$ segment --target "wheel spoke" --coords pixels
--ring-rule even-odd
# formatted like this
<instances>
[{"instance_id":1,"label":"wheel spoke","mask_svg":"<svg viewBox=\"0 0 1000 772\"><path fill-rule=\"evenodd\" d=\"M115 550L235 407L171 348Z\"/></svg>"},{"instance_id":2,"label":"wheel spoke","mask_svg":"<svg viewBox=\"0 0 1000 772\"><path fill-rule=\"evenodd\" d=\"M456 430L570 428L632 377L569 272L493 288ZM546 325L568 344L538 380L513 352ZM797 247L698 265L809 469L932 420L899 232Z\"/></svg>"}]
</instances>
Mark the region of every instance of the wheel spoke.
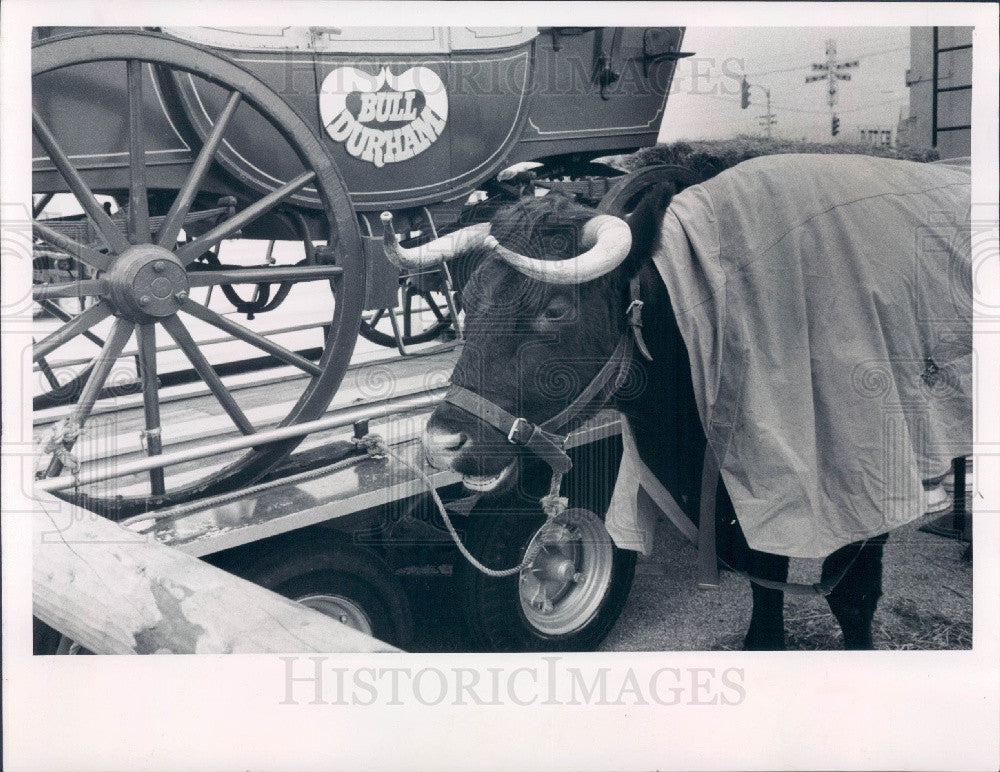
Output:
<instances>
[{"instance_id":1,"label":"wheel spoke","mask_svg":"<svg viewBox=\"0 0 1000 772\"><path fill-rule=\"evenodd\" d=\"M33 300L37 301L54 298L74 298L100 295L106 288L106 282L101 279L87 279L76 281L33 285L32 290Z\"/></svg>"},{"instance_id":2,"label":"wheel spoke","mask_svg":"<svg viewBox=\"0 0 1000 772\"><path fill-rule=\"evenodd\" d=\"M48 363L46 359L43 357L38 360L39 368L49 385L54 390L60 389L60 385L54 373Z\"/></svg>"},{"instance_id":3,"label":"wheel spoke","mask_svg":"<svg viewBox=\"0 0 1000 772\"><path fill-rule=\"evenodd\" d=\"M155 333L155 324L138 324L137 329L137 338L139 353L139 370L142 383L145 424L145 434L147 454L151 456L162 454L161 423L159 405ZM150 469L150 482L152 495L157 496L165 494L164 468Z\"/></svg>"},{"instance_id":4,"label":"wheel spoke","mask_svg":"<svg viewBox=\"0 0 1000 772\"><path fill-rule=\"evenodd\" d=\"M111 312L106 303L101 302L92 306L43 339L34 346L32 361L37 362L57 348L78 335L88 330L96 324L109 316ZM107 346L107 340L103 345Z\"/></svg>"},{"instance_id":5,"label":"wheel spoke","mask_svg":"<svg viewBox=\"0 0 1000 772\"><path fill-rule=\"evenodd\" d=\"M413 294L411 293L409 287L404 293L403 316L403 334L405 338L411 337L412 333Z\"/></svg>"},{"instance_id":6,"label":"wheel spoke","mask_svg":"<svg viewBox=\"0 0 1000 772\"><path fill-rule=\"evenodd\" d=\"M177 316L163 318L164 327L185 354L197 372L241 432L246 435L253 434L255 430L251 423L200 350L187 329Z\"/></svg>"},{"instance_id":7,"label":"wheel spoke","mask_svg":"<svg viewBox=\"0 0 1000 772\"><path fill-rule=\"evenodd\" d=\"M298 354L206 307L189 299L185 299L180 305L182 310L228 333L241 340L263 350L271 355L312 375L318 376L322 373L322 369L314 363Z\"/></svg>"},{"instance_id":8,"label":"wheel spoke","mask_svg":"<svg viewBox=\"0 0 1000 772\"><path fill-rule=\"evenodd\" d=\"M316 176L315 171L306 171L296 177L252 204L229 219L221 223L198 238L177 250L176 255L184 265L188 264L220 242L230 237L245 226L267 212L314 180Z\"/></svg>"},{"instance_id":9,"label":"wheel spoke","mask_svg":"<svg viewBox=\"0 0 1000 772\"><path fill-rule=\"evenodd\" d=\"M145 132L143 110L142 61L132 59L127 62L127 81L129 124L129 195L127 225L129 239L133 244L148 243L150 239L150 227L148 205L145 154Z\"/></svg>"},{"instance_id":10,"label":"wheel spoke","mask_svg":"<svg viewBox=\"0 0 1000 772\"><path fill-rule=\"evenodd\" d=\"M132 332L134 325L126 320L117 318L103 349L92 362L92 369L77 403L67 421L67 426L81 429L88 419L100 392L112 368L120 355ZM46 471L46 476L50 477L59 474L63 467L62 461L55 455L51 460ZM63 449L70 451L77 440L75 434L68 434L62 440Z\"/></svg>"},{"instance_id":11,"label":"wheel spoke","mask_svg":"<svg viewBox=\"0 0 1000 772\"><path fill-rule=\"evenodd\" d=\"M312 266L293 266L227 269L202 271L203 270L192 271L188 273L190 287L197 287L227 284L258 284L264 282L294 282L330 279L343 275L343 270L340 266L326 265L314 265Z\"/></svg>"},{"instance_id":12,"label":"wheel spoke","mask_svg":"<svg viewBox=\"0 0 1000 772\"><path fill-rule=\"evenodd\" d=\"M55 303L50 300L43 299L38 301L40 306L54 316L64 322L71 322L74 318L73 316L62 309ZM94 343L99 347L103 347L105 341L89 331L83 331L83 336ZM81 309L81 312L86 309Z\"/></svg>"},{"instance_id":13,"label":"wheel spoke","mask_svg":"<svg viewBox=\"0 0 1000 772\"><path fill-rule=\"evenodd\" d=\"M83 178L58 144L54 135L39 114L33 109L32 118L34 132L50 158L65 180L81 206L94 223L112 251L120 253L130 246L124 236L98 201Z\"/></svg>"},{"instance_id":14,"label":"wheel spoke","mask_svg":"<svg viewBox=\"0 0 1000 772\"><path fill-rule=\"evenodd\" d=\"M32 217L37 218L45 209L54 197L55 193L46 193L41 195L40 199L33 205L32 212Z\"/></svg>"},{"instance_id":15,"label":"wheel spoke","mask_svg":"<svg viewBox=\"0 0 1000 772\"><path fill-rule=\"evenodd\" d=\"M421 293L422 298L425 302L438 322L444 322L445 318L430 292Z\"/></svg>"},{"instance_id":16,"label":"wheel spoke","mask_svg":"<svg viewBox=\"0 0 1000 772\"><path fill-rule=\"evenodd\" d=\"M33 232L36 237L64 251L93 268L99 270L107 270L111 262L110 257L88 246L81 244L56 230L38 221L33 221Z\"/></svg>"},{"instance_id":17,"label":"wheel spoke","mask_svg":"<svg viewBox=\"0 0 1000 772\"><path fill-rule=\"evenodd\" d=\"M174 247L186 216L200 187L208 168L211 163L225 131L242 98L239 92L234 91L230 95L228 101L216 120L211 132L205 141L183 185L174 201L158 234L157 242L159 246L169 249Z\"/></svg>"}]
</instances>

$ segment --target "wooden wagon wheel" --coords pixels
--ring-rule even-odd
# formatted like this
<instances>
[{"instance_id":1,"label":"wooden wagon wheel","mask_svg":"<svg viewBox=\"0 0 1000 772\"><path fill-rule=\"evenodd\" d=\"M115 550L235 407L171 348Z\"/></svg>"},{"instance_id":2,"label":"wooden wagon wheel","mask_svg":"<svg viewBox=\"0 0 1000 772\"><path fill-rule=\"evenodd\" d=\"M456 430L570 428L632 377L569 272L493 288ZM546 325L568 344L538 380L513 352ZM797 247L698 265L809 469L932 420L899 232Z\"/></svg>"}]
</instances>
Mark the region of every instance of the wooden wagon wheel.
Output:
<instances>
[{"instance_id":1,"label":"wooden wagon wheel","mask_svg":"<svg viewBox=\"0 0 1000 772\"><path fill-rule=\"evenodd\" d=\"M364 280L358 227L350 200L338 171L311 128L282 99L249 71L207 50L154 33L117 31L75 34L43 41L33 46L33 131L53 167L57 170L103 243L86 245L38 219L32 224L36 239L65 252L96 273L93 279L35 286L35 301L84 295L97 301L34 344L35 363L99 324L110 324L75 405L47 444L54 454L38 476L55 476L71 461L76 438L86 429L112 368L134 334L143 394L143 445L150 456L163 451L157 372L157 336L161 327L188 359L235 429L248 436L259 430L188 331L193 318L306 373L310 377L282 384L292 406L278 422L281 426L313 420L324 412L340 384L353 350L362 311ZM72 67L100 62L109 80L116 71L121 75L128 162L125 218L113 219L95 198L95 193L122 193L121 189L89 184L48 124L46 92L38 80L73 76ZM166 213L151 211L161 196L149 195L160 187L147 153L143 93L162 72L189 74L211 88L223 90L224 103ZM294 153L303 171L267 192L253 191L249 204L192 240L178 241L186 222L199 215L200 196L228 127L255 112L275 128L287 146L274 151ZM255 284L261 281L309 283L310 291L321 291L328 313L321 355L314 362L195 300L191 289L229 284ZM300 439L260 447L219 460L221 466L206 474L195 467L172 480L171 470L152 470L146 478L123 481L124 490L79 489L70 494L79 504L113 515L122 515L231 488L259 477L285 458ZM307 191L321 202L318 214L329 235L328 245L316 245L317 264L208 271L196 261L201 255Z\"/></svg>"},{"instance_id":2,"label":"wooden wagon wheel","mask_svg":"<svg viewBox=\"0 0 1000 772\"><path fill-rule=\"evenodd\" d=\"M380 308L362 320L359 330L361 336L373 343L387 347L416 345L437 339L450 330L454 331L454 305L449 299L450 273L445 276L434 270L428 275L401 276L399 280L402 299L401 309ZM438 236L431 213L424 207L424 216L429 229L425 239ZM368 218L361 214L360 219L369 236L374 236L374 231ZM378 324L384 319L388 319L392 327L392 334L378 329ZM424 302L424 308L415 307L413 301L416 297ZM422 318L428 310L433 316L433 322ZM404 246L413 246L413 243L404 242ZM442 271L448 271L447 266L443 266Z\"/></svg>"},{"instance_id":3,"label":"wooden wagon wheel","mask_svg":"<svg viewBox=\"0 0 1000 772\"><path fill-rule=\"evenodd\" d=\"M400 287L403 294L402 308L398 312L401 316L401 338L404 346L414 345L435 340L454 326L450 311L441 309L437 298L428 290L405 283ZM391 348L398 345L395 336L377 328L378 323L391 311L387 309L378 309L367 319L362 320L359 330L362 337L376 344ZM434 320L425 326L414 324L416 317L429 310ZM414 298L420 298L427 308L416 308L413 303Z\"/></svg>"}]
</instances>

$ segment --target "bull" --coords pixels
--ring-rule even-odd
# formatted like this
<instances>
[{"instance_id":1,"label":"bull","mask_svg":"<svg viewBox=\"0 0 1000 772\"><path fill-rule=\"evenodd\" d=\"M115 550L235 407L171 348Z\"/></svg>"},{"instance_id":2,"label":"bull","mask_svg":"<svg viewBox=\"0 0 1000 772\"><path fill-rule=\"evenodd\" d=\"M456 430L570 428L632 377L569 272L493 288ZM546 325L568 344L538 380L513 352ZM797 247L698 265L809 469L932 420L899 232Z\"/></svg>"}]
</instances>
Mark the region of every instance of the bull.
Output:
<instances>
[{"instance_id":1,"label":"bull","mask_svg":"<svg viewBox=\"0 0 1000 772\"><path fill-rule=\"evenodd\" d=\"M690 205L693 188L676 197L668 184L649 190L626 220L594 211L556 194L523 201L497 214L491 222L472 226L423 246L405 249L396 240L385 214L385 255L402 269L424 269L461 256L478 264L462 291L466 343L452 373L452 390L428 421L423 440L426 457L433 466L462 473L466 488L482 496L498 496L515 484L523 461L536 457L561 473L559 441L571 425L612 404L626 417L641 458L670 490L679 492L693 518L698 516L703 451L713 443L692 371L692 338L684 339L676 311L679 305L663 278L663 264L685 249L683 229L666 227L673 209ZM747 498L738 474L724 475L717 489L716 521L728 547L719 554L752 577L753 608L744 646L748 649L784 649L783 584L787 579L790 556L753 548L740 524L744 514L732 503L737 493ZM883 548L888 525L826 554L820 585L826 587L826 599L841 628L845 649L872 648L872 621L881 592ZM903 252L924 223L899 190L877 191L881 178L907 179L916 164L881 160L886 166L869 173L863 162L843 161L871 191L843 199L853 207L875 189L892 222L877 230L865 247L876 260ZM793 187L813 173L815 186L829 173L831 157L817 163L801 156L796 162L782 161L777 176L755 161L738 173L751 189L779 186L776 195L746 201L745 220L763 219L782 201L781 185ZM571 363L572 388L546 388L554 362ZM638 387L622 390L624 371L639 366L642 372ZM804 213L796 236L807 243L816 214ZM757 414L736 416L739 426L768 421ZM636 301L642 309L641 335L634 335ZM768 426L750 426L752 436L767 436ZM813 375L819 379L825 363L813 363ZM787 209L801 192L786 192ZM832 250L822 238L813 251ZM815 265L837 256L817 255ZM919 193L938 188L924 182ZM948 213L962 223L965 212ZM873 289L856 286L859 296ZM822 200L814 212L824 212Z\"/></svg>"}]
</instances>

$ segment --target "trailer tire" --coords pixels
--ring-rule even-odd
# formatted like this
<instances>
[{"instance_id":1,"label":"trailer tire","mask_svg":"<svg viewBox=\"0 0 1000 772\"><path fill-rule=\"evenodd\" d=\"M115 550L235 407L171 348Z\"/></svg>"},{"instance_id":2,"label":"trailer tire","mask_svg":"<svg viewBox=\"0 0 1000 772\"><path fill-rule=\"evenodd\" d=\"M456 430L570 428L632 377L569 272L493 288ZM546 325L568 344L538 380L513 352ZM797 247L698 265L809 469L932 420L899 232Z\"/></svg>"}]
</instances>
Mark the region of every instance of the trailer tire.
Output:
<instances>
[{"instance_id":1,"label":"trailer tire","mask_svg":"<svg viewBox=\"0 0 1000 772\"><path fill-rule=\"evenodd\" d=\"M405 649L412 639L412 619L408 600L399 581L388 564L373 552L335 539L324 540L319 544L306 544L300 541L271 553L248 571L238 572L250 581L335 618L380 640Z\"/></svg>"},{"instance_id":2,"label":"trailer tire","mask_svg":"<svg viewBox=\"0 0 1000 772\"><path fill-rule=\"evenodd\" d=\"M604 536L595 538L593 547L603 552L606 578L599 580L577 607L580 614L564 616L556 626L538 622L540 617L525 607L522 596L522 581L518 574L498 579L485 576L463 559L456 565L454 573L465 626L471 643L477 650L511 652L568 651L592 650L603 640L619 617L629 594L635 571L636 553L616 547L599 521L591 514ZM501 512L474 513L468 518L464 539L469 550L489 567L503 568L519 564L532 540L545 524L545 516L528 516Z\"/></svg>"}]
</instances>

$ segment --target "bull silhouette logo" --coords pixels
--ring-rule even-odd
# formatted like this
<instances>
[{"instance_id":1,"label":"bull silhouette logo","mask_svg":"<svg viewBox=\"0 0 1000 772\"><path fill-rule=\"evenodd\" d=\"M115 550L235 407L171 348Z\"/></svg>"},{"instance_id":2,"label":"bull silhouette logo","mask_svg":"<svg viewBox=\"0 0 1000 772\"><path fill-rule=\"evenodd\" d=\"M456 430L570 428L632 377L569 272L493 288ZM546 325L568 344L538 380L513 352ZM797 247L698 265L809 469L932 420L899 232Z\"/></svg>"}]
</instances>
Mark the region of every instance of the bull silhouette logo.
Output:
<instances>
[{"instance_id":1,"label":"bull silhouette logo","mask_svg":"<svg viewBox=\"0 0 1000 772\"><path fill-rule=\"evenodd\" d=\"M334 141L342 143L350 155L380 168L389 163L396 163L416 157L437 141L446 126L448 115L448 98L446 90L438 74L427 67L417 66L395 77L386 66L374 75L352 67L335 68L325 78L319 92L320 117L327 132Z\"/></svg>"}]
</instances>

